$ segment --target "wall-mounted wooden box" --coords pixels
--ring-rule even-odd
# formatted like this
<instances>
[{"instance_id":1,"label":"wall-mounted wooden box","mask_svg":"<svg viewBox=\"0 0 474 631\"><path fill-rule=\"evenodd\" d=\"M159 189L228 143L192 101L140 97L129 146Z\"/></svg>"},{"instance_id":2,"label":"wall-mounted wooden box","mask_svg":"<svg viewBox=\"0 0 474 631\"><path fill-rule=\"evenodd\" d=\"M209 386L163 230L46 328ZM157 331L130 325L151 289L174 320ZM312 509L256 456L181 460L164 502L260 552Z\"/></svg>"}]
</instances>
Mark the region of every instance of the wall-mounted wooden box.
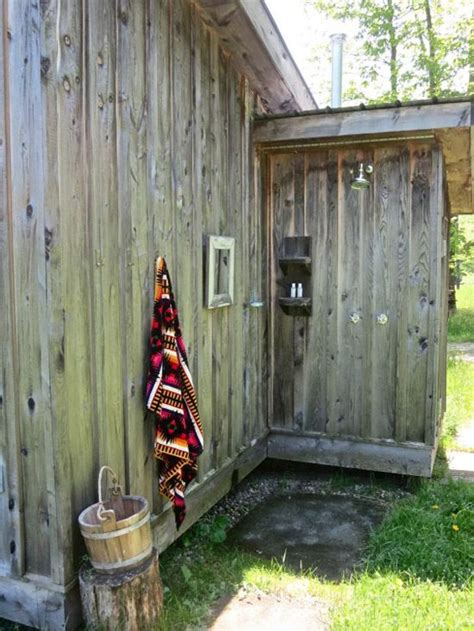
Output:
<instances>
[{"instance_id":1,"label":"wall-mounted wooden box","mask_svg":"<svg viewBox=\"0 0 474 631\"><path fill-rule=\"evenodd\" d=\"M292 283L302 283L304 292L308 292L311 278L311 267L312 263L311 254L311 237L305 236L297 236L293 237L284 237L282 244L279 259L279 265L285 277L280 280L279 284L284 290L284 295L279 297L279 304L285 314L293 316L310 316L312 311L312 304L311 297L307 296L295 298L290 297L290 290Z\"/></svg>"}]
</instances>

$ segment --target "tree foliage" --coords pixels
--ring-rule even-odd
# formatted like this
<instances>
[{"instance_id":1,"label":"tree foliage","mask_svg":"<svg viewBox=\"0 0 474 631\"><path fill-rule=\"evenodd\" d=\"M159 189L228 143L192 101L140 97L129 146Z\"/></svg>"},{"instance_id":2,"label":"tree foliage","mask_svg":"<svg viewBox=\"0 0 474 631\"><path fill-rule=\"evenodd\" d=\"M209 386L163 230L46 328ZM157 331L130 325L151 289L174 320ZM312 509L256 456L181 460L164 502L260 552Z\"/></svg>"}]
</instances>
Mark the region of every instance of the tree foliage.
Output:
<instances>
[{"instance_id":1,"label":"tree foliage","mask_svg":"<svg viewBox=\"0 0 474 631\"><path fill-rule=\"evenodd\" d=\"M356 43L353 49L358 75L352 82L345 94L345 100L357 99L372 102L384 102L416 98L457 96L473 93L473 86L464 81L464 85L459 85L462 72L467 76L474 66L473 51L473 18L466 2L450 0L364 0L349 3L345 0L308 0L309 4L327 17L357 26Z\"/></svg>"},{"instance_id":2,"label":"tree foliage","mask_svg":"<svg viewBox=\"0 0 474 631\"><path fill-rule=\"evenodd\" d=\"M465 228L459 224L459 217L454 217L450 223L450 252L449 263L451 276L458 285L464 275L474 272L474 240L469 240L467 236L467 232Z\"/></svg>"}]
</instances>

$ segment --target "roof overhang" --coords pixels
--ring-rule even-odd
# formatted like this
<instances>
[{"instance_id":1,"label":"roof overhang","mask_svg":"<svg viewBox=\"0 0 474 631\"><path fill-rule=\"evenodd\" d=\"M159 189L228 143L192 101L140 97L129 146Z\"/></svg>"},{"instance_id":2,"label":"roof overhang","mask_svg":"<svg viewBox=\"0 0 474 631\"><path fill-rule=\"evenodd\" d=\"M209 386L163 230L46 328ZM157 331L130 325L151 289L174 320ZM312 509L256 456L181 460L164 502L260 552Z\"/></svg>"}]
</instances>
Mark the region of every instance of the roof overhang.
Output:
<instances>
[{"instance_id":1,"label":"roof overhang","mask_svg":"<svg viewBox=\"0 0 474 631\"><path fill-rule=\"evenodd\" d=\"M447 183L451 214L473 214L474 144L473 122L474 118L474 99L459 99L440 102L420 102L374 107L343 108L336 110L321 110L288 116L273 116L261 117L254 122L253 141L260 148L269 151L274 151L292 147L314 145L324 146L325 141L340 143L374 142L386 139L434 138L441 144L445 160Z\"/></svg>"},{"instance_id":2,"label":"roof overhang","mask_svg":"<svg viewBox=\"0 0 474 631\"><path fill-rule=\"evenodd\" d=\"M251 84L256 90L269 111L287 113L313 109L317 106L308 87L290 53L268 9L262 0L195 0L196 5L200 11L203 21L216 31L223 45L233 57L234 64L239 71L247 76Z\"/></svg>"}]
</instances>

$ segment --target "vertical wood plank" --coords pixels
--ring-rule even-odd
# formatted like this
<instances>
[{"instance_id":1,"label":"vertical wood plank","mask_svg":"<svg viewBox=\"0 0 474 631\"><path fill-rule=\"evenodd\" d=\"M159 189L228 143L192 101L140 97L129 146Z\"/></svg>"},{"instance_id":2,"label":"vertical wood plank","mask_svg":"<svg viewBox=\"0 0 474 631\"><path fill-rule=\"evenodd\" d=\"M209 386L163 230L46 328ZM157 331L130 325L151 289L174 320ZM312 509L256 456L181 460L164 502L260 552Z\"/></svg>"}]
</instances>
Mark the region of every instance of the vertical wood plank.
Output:
<instances>
[{"instance_id":1,"label":"vertical wood plank","mask_svg":"<svg viewBox=\"0 0 474 631\"><path fill-rule=\"evenodd\" d=\"M122 389L122 367L121 340L126 333L121 316L120 281L119 220L117 209L117 167L116 108L117 98L116 71L116 9L114 1L109 0L99 3L87 0L87 72L90 84L87 95L89 178L90 235L93 253L91 264L91 278L93 289L93 353L96 406L96 465L107 464L113 467L120 479L125 479L124 426L124 405Z\"/></svg>"},{"instance_id":2,"label":"vertical wood plank","mask_svg":"<svg viewBox=\"0 0 474 631\"><path fill-rule=\"evenodd\" d=\"M304 361L308 336L308 317L294 317L293 345L294 347L294 372L293 376L294 390L293 426L295 430L300 431L303 429L304 417ZM294 157L294 189L295 207L294 211L295 215L294 221L295 225L295 236L306 236L306 224L305 207L306 203L305 194L306 162L305 154L302 153ZM301 278L303 286L303 294L307 297L309 288L305 279Z\"/></svg>"},{"instance_id":3,"label":"vertical wood plank","mask_svg":"<svg viewBox=\"0 0 474 631\"><path fill-rule=\"evenodd\" d=\"M411 186L410 152L408 148L400 149L400 202L398 224L397 247L397 294L398 298L397 313L397 349L396 372L396 424L395 439L399 442L406 442L407 435L408 383L411 377L408 371L408 309L407 302L409 298L409 259L411 212L410 208Z\"/></svg>"},{"instance_id":4,"label":"vertical wood plank","mask_svg":"<svg viewBox=\"0 0 474 631\"><path fill-rule=\"evenodd\" d=\"M77 529L72 526L79 511L94 500L92 421L93 407L91 390L89 312L89 263L90 253L87 243L87 221L83 146L85 118L83 114L83 87L86 83L82 65L83 51L82 13L61 0L42 4L42 84L44 115L45 246L46 250L49 356L52 409L52 434L50 438L54 456L55 512L50 514L51 534L50 538L52 581L58 584L66 584L74 578L80 539ZM73 466L73 454L78 443L84 451L81 461Z\"/></svg>"},{"instance_id":5,"label":"vertical wood plank","mask_svg":"<svg viewBox=\"0 0 474 631\"><path fill-rule=\"evenodd\" d=\"M15 2L6 6L9 32L6 61L10 103L13 108L7 118L11 165L10 173L11 183L10 203L12 222L11 238L13 245L14 293L11 297L15 306L16 332L14 353L18 360L15 381L19 399L20 447L22 475L24 486L24 515L25 539L28 543L24 550L26 571L47 576L50 572L50 514L54 512L54 486L52 462L49 366L46 296L45 238L42 116L40 73L40 8L38 4ZM22 552L20 542L11 541L12 558ZM22 560L13 560L14 565L21 566Z\"/></svg>"},{"instance_id":6,"label":"vertical wood plank","mask_svg":"<svg viewBox=\"0 0 474 631\"><path fill-rule=\"evenodd\" d=\"M215 180L214 190L218 190L218 195L214 199L214 211L217 216L219 235L225 235L228 229L228 164L227 160L229 149L228 139L227 58L220 47L216 38L215 48L211 49L211 62L213 66L213 73L217 82L215 89L216 101L215 120L212 139L213 173ZM225 307L215 310L213 321L214 367L215 399L216 405L214 413L216 423L215 432L217 467L221 467L228 457L230 417L229 392L231 386L230 381L228 354L229 310L235 307Z\"/></svg>"},{"instance_id":7,"label":"vertical wood plank","mask_svg":"<svg viewBox=\"0 0 474 631\"><path fill-rule=\"evenodd\" d=\"M364 218L363 213L365 199L369 194L369 190L356 191L351 188L350 172L357 170L359 163L367 160L363 154L350 151L342 152L339 170L339 212L340 222L339 237L340 241L338 309L338 339L337 362L338 385L337 390L337 409L336 430L339 435L359 435L360 431L359 427L362 408L362 366L364 347L364 332L368 314L362 313L362 277L360 268ZM352 322L352 317L360 317L358 322Z\"/></svg>"},{"instance_id":8,"label":"vertical wood plank","mask_svg":"<svg viewBox=\"0 0 474 631\"><path fill-rule=\"evenodd\" d=\"M247 204L243 213L248 219L244 228L247 242L247 250L248 280L247 295L261 297L263 292L262 273L262 260L261 231L263 190L265 186L267 172L264 159L260 157L258 163L253 160L252 146L246 145L250 148L246 154L248 156L247 171L249 180ZM248 438L251 443L261 432L264 390L262 379L263 375L262 360L264 314L261 309L249 308L247 315L247 321L249 345L247 349L246 362L247 391L249 399L248 424ZM248 110L249 114L253 113L255 97L252 92L251 99L252 104Z\"/></svg>"},{"instance_id":9,"label":"vertical wood plank","mask_svg":"<svg viewBox=\"0 0 474 631\"><path fill-rule=\"evenodd\" d=\"M371 188L363 195L362 206L362 239L360 251L362 260L361 265L364 270L361 281L362 293L362 322L364 342L364 350L362 360L362 390L361 417L359 425L359 435L364 438L370 438L372 430L372 398L373 394L372 363L374 348L374 306L375 284L375 234L376 230L374 208L374 176L371 175Z\"/></svg>"},{"instance_id":10,"label":"vertical wood plank","mask_svg":"<svg viewBox=\"0 0 474 631\"><path fill-rule=\"evenodd\" d=\"M148 199L148 252L150 267L150 286L148 294L149 304L147 330L149 332L152 314L154 281L153 260L158 255L164 256L173 271L175 269L173 215L171 184L171 126L172 112L170 105L171 83L170 79L171 65L171 56L170 51L172 43L170 24L170 7L168 1L148 0L148 15L147 22L148 30L146 55L147 109L146 141L147 145ZM149 433L149 448L147 465L150 465L153 472L152 479L153 505L155 513L159 513L164 503L158 492L158 465L153 456L154 424L152 414L144 421L148 427L144 430Z\"/></svg>"},{"instance_id":11,"label":"vertical wood plank","mask_svg":"<svg viewBox=\"0 0 474 631\"><path fill-rule=\"evenodd\" d=\"M428 358L428 331L430 260L430 196L431 150L427 147L417 145L411 149L411 180L412 184L411 199L410 249L409 262L408 295L408 313L407 368L410 379L407 385L407 399L409 403L407 413L407 440L423 442L425 431L427 362Z\"/></svg>"},{"instance_id":12,"label":"vertical wood plank","mask_svg":"<svg viewBox=\"0 0 474 631\"><path fill-rule=\"evenodd\" d=\"M375 150L374 157L374 284L372 326L373 343L372 354L372 409L371 436L378 438L395 438L396 388L397 312L398 275L397 262L398 218L400 214L400 193L401 181L399 149L387 147ZM377 317L384 313L388 318L387 324L377 324Z\"/></svg>"},{"instance_id":13,"label":"vertical wood plank","mask_svg":"<svg viewBox=\"0 0 474 631\"><path fill-rule=\"evenodd\" d=\"M270 308L274 310L272 339L273 349L273 407L275 416L271 420L272 426L293 428L294 412L294 321L292 317L284 314L278 303L280 292L287 296L289 289L285 282L283 274L279 267L278 261L282 251L284 237L295 236L295 227L294 160L293 156L284 154L272 156L272 257L272 303Z\"/></svg>"},{"instance_id":14,"label":"vertical wood plank","mask_svg":"<svg viewBox=\"0 0 474 631\"><path fill-rule=\"evenodd\" d=\"M359 348L361 357L358 363L360 372L357 385L360 390L359 420L354 424L354 432L357 437L370 437L371 415L371 404L372 390L371 367L373 347L373 324L374 266L374 191L373 176L371 176L371 186L365 194L359 196L359 211L360 215L359 226L359 277L358 281L360 290L359 295L359 305L362 325L359 330ZM359 159L369 161L373 164L374 159L373 153L369 151L358 154Z\"/></svg>"},{"instance_id":15,"label":"vertical wood plank","mask_svg":"<svg viewBox=\"0 0 474 631\"><path fill-rule=\"evenodd\" d=\"M219 234L221 228L220 213L222 200L221 193L221 181L222 155L221 148L222 138L220 132L219 118L221 114L221 109L219 83L219 49L217 36L211 31L210 36L210 109L209 149L211 160L211 192L210 225L213 229L214 234ZM222 443L223 418L221 418L222 408L221 402L223 395L219 390L222 386L220 378L220 357L218 353L219 339L219 322L222 318L222 310L218 309L211 314L212 320L212 336L210 341L212 345L212 438L212 468L217 468L224 458Z\"/></svg>"},{"instance_id":16,"label":"vertical wood plank","mask_svg":"<svg viewBox=\"0 0 474 631\"><path fill-rule=\"evenodd\" d=\"M147 183L146 68L146 3L127 0L119 0L117 7L117 171L119 228L121 249L120 266L121 289L120 294L124 330L128 333L122 337L123 369L123 394L125 419L125 458L127 490L133 494L140 494L152 501L153 496L154 472L149 427L145 420L145 411L142 396L146 371L146 351L149 331L150 311L150 291L153 281L153 254L149 252Z\"/></svg>"},{"instance_id":17,"label":"vertical wood plank","mask_svg":"<svg viewBox=\"0 0 474 631\"><path fill-rule=\"evenodd\" d=\"M202 402L206 392L201 393L202 332L203 328L203 303L202 299L203 289L203 235L202 231L203 215L203 198L201 186L203 163L202 147L205 132L202 125L202 109L203 105L202 86L202 29L196 8L192 5L191 12L191 47L192 73L192 161L193 165L192 174L192 210L193 236L192 263L195 286L195 297L196 303L193 310L193 327L195 344L193 358L192 372L197 393L199 409L203 426L205 422L203 415ZM203 457L201 456L198 465L198 482L203 478ZM209 436L205 431L205 450L207 453Z\"/></svg>"},{"instance_id":18,"label":"vertical wood plank","mask_svg":"<svg viewBox=\"0 0 474 631\"><path fill-rule=\"evenodd\" d=\"M62 506L71 511L72 521L77 516L78 512L95 500L94 450L93 445L94 407L90 345L91 341L90 315L91 311L90 268L89 263L92 253L88 238L89 214L83 210L87 205L86 165L88 157L85 151L85 91L87 84L84 62L84 44L85 40L83 6L80 11L65 0L61 0L59 30L61 58L57 71L58 118L59 205L61 213L63 284L63 297L65 301L64 356L64 372L69 441L69 453L58 457L60 465L56 475L56 489L63 487L64 496L58 511L58 522L67 530ZM83 544L77 528L72 526L72 564L66 548L64 552L65 564L64 581L72 580L71 573L77 568L78 556ZM73 482L71 508L67 507L68 500L64 480L68 475ZM76 444L81 444L85 452L79 467L75 462ZM54 417L57 429L64 421L57 412ZM63 78L68 76L72 89L68 91ZM57 367L61 369L60 352L57 357ZM60 540L63 534L60 530L58 536ZM58 443L58 452L62 449Z\"/></svg>"},{"instance_id":19,"label":"vertical wood plank","mask_svg":"<svg viewBox=\"0 0 474 631\"><path fill-rule=\"evenodd\" d=\"M172 123L172 205L175 217L174 227L175 269L170 271L174 284L175 296L180 317L180 322L191 366L193 361L194 343L193 309L196 302L195 281L193 277L193 212L191 179L193 170L192 159L192 116L191 35L190 6L187 1L174 0L172 4L172 73L171 77Z\"/></svg>"},{"instance_id":20,"label":"vertical wood plank","mask_svg":"<svg viewBox=\"0 0 474 631\"><path fill-rule=\"evenodd\" d=\"M256 177L259 166L254 158L254 147L250 145L250 150L247 154L249 162L249 174L253 169L254 176L250 178L249 201L248 212L254 223L249 224L250 282L249 292L254 292L259 296L268 295L267 279L270 268L264 263L268 259L267 249L267 241L264 237L263 225L265 218L266 210L265 197L270 174L269 164L265 156L260 158L260 168L263 178ZM252 309L249 318L250 340L257 340L257 344L251 346L251 351L256 353L255 364L250 354L250 360L255 368L255 377L251 382L251 401L255 401L255 411L252 417L255 421L251 435L251 441L268 432L268 409L266 392L267 372L267 351L269 344L269 333L266 329L266 314L264 309ZM261 100L255 92L251 91L252 107L248 110L251 118L254 114L263 114L265 110ZM251 279L254 272L256 277ZM255 252L255 260L252 253Z\"/></svg>"},{"instance_id":21,"label":"vertical wood plank","mask_svg":"<svg viewBox=\"0 0 474 631\"><path fill-rule=\"evenodd\" d=\"M0 11L0 209L0 250L2 254L0 258L0 304L4 306L0 311L0 366L0 463L3 486L3 491L0 495L0 567L14 575L22 575L24 566L23 544L22 498L20 458L20 418L16 388L18 373L18 358L15 352L17 346L15 320L15 304L12 199L11 165L10 161L11 143L8 120L11 112L10 93L8 82L8 43L4 19L4 11ZM12 540L15 544L15 549L12 554L11 545Z\"/></svg>"},{"instance_id":22,"label":"vertical wood plank","mask_svg":"<svg viewBox=\"0 0 474 631\"><path fill-rule=\"evenodd\" d=\"M447 354L447 339L448 317L448 294L447 290L449 279L448 254L449 250L449 202L447 192L445 169L443 167L443 197L442 199L443 209L441 235L441 249L440 253L441 261L441 298L439 306L440 310L440 345L439 368L439 403L440 407L438 411L437 426L438 433L441 428L446 407Z\"/></svg>"},{"instance_id":23,"label":"vertical wood plank","mask_svg":"<svg viewBox=\"0 0 474 631\"><path fill-rule=\"evenodd\" d=\"M312 238L312 273L309 294L312 299L312 315L308 329L308 340L304 362L304 429L308 431L325 431L327 412L327 337L326 331L328 303L328 282L326 271L328 229L327 170L327 152L308 153L305 186L305 198L308 233Z\"/></svg>"},{"instance_id":24,"label":"vertical wood plank","mask_svg":"<svg viewBox=\"0 0 474 631\"><path fill-rule=\"evenodd\" d=\"M327 407L326 434L337 434L337 420L339 416L339 405L337 389L338 342L339 338L338 319L339 302L338 297L340 283L339 279L340 267L340 247L339 236L342 230L338 194L338 175L339 171L338 154L333 151L328 151L327 176L328 224L327 257L328 301L326 334L328 342L327 347Z\"/></svg>"},{"instance_id":25,"label":"vertical wood plank","mask_svg":"<svg viewBox=\"0 0 474 631\"><path fill-rule=\"evenodd\" d=\"M438 422L441 411L440 406L440 392L441 374L446 370L446 366L441 366L440 361L442 341L442 299L443 291L447 294L447 288L443 286L442 252L443 234L444 201L443 162L441 150L434 144L432 150L432 160L430 178L430 219L431 231L430 240L431 244L430 251L428 308L429 312L428 337L426 341L428 345L426 397L426 416L425 421L424 444L434 445L437 436Z\"/></svg>"},{"instance_id":26,"label":"vertical wood plank","mask_svg":"<svg viewBox=\"0 0 474 631\"><path fill-rule=\"evenodd\" d=\"M64 302L61 294L63 285L62 273L62 249L59 195L58 151L58 108L56 91L59 87L59 81L54 71L60 58L60 43L56 35L57 21L60 8L56 0L41 4L41 26L40 30L42 67L43 143L44 173L44 202L46 278L46 296L48 311L48 328L52 426L53 430L51 440L54 445L55 470L64 473L64 463L69 451L68 423L57 424L57 418L63 420L66 415L66 401L63 396L65 388L64 370L65 314ZM51 576L54 583L63 583L66 575L72 578L72 523L70 502L66 500L71 493L69 476L64 479L60 488L55 488L55 506L60 504L66 521L64 527L58 514L51 512L49 516L50 530ZM70 78L65 74L63 81L63 90L65 85L71 90Z\"/></svg>"},{"instance_id":27,"label":"vertical wood plank","mask_svg":"<svg viewBox=\"0 0 474 631\"><path fill-rule=\"evenodd\" d=\"M265 309L252 309L257 326L256 337L251 337L252 341L256 339L255 350L257 354L254 395L256 400L255 421L255 427L252 437L252 441L268 432L268 411L267 407L266 384L268 379L267 372L268 332L266 328L266 318ZM254 174L254 181L262 184L255 189L255 263L250 262L251 270L255 268L256 274L255 286L251 283L249 290L250 295L254 293L259 297L267 295L268 272L267 257L267 240L265 236L264 223L266 212L265 197L269 175L268 161L265 157L261 162L263 178L258 180ZM252 153L249 158L249 164L253 165L254 173L256 165Z\"/></svg>"},{"instance_id":28,"label":"vertical wood plank","mask_svg":"<svg viewBox=\"0 0 474 631\"><path fill-rule=\"evenodd\" d=\"M242 105L240 124L241 146L241 165L242 181L240 205L241 207L240 228L242 243L241 247L242 265L242 283L247 300L251 300L252 292L257 290L251 286L251 274L248 217L250 213L250 196L261 176L260 156L255 156L255 163L251 161L250 128L250 119L252 112L252 96L248 81L245 77L242 77L240 86ZM252 344L250 337L250 326L251 310L248 306L243 312L243 345L244 359L242 389L242 407L243 411L242 428L242 445L248 445L250 441L251 412L251 392L255 391L252 387L252 368L250 364L250 356Z\"/></svg>"},{"instance_id":29,"label":"vertical wood plank","mask_svg":"<svg viewBox=\"0 0 474 631\"><path fill-rule=\"evenodd\" d=\"M235 238L234 304L229 311L229 329L228 336L231 343L228 352L231 358L229 379L230 409L229 456L233 457L241 450L243 443L243 404L242 400L244 360L243 322L244 304L250 300L249 293L244 286L243 281L244 262L242 256L242 245L243 235L241 230L243 209L242 204L242 177L241 110L240 77L229 64L228 95L228 117L229 137L228 172L229 234ZM243 177L251 177L249 173Z\"/></svg>"},{"instance_id":30,"label":"vertical wood plank","mask_svg":"<svg viewBox=\"0 0 474 631\"><path fill-rule=\"evenodd\" d=\"M196 96L199 90L201 103L197 113L198 127L196 131L196 150L195 170L201 165L200 171L196 173L197 185L195 192L196 204L201 207L201 243L197 244L199 251L204 253L206 235L215 233L214 220L212 209L213 191L212 165L210 148L211 144L212 87L210 69L210 56L211 44L209 31L196 23L195 34L200 36L199 47L199 58L197 57L198 43L196 39L196 68L194 76L196 84ZM212 312L204 307L205 268L206 262L203 257L200 268L202 282L197 300L202 319L201 330L199 334L199 368L197 386L199 407L204 433L204 451L199 460L199 481L215 467L215 448L213 436L213 416L214 412L212 391L213 377L213 332L212 328L213 318ZM197 64L199 59L200 77L197 72Z\"/></svg>"}]
</instances>

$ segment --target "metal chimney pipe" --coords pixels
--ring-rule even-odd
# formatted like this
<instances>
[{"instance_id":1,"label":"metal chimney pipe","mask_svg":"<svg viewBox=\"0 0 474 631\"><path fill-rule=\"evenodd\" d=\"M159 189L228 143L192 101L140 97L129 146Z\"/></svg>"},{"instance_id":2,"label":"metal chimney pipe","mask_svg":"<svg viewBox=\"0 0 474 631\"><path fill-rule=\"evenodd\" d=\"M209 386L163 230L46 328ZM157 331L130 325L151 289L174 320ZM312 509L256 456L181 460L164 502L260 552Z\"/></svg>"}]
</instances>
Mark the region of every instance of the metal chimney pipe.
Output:
<instances>
[{"instance_id":1,"label":"metal chimney pipe","mask_svg":"<svg viewBox=\"0 0 474 631\"><path fill-rule=\"evenodd\" d=\"M331 107L340 107L342 102L342 77L343 55L343 44L346 38L345 33L337 33L330 36L332 51L332 82Z\"/></svg>"}]
</instances>

